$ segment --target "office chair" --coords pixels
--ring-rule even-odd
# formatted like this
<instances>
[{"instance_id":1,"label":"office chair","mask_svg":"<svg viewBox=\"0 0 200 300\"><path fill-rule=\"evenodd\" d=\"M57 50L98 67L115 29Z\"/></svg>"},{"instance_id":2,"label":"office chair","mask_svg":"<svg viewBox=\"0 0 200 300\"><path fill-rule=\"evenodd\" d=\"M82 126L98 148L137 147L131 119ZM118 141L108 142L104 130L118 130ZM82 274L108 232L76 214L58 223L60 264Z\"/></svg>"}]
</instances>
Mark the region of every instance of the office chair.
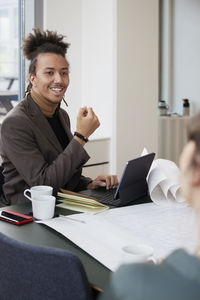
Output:
<instances>
[{"instance_id":1,"label":"office chair","mask_svg":"<svg viewBox=\"0 0 200 300\"><path fill-rule=\"evenodd\" d=\"M92 300L91 291L83 267L78 257L66 251L58 249L30 245L15 240L0 233L0 251L1 255L0 260L0 299L11 299L22 300L26 299L30 300L34 299L41 300L62 299L69 300Z\"/></svg>"},{"instance_id":2,"label":"office chair","mask_svg":"<svg viewBox=\"0 0 200 300\"><path fill-rule=\"evenodd\" d=\"M6 93L5 95L1 93L0 94L0 108L4 108L4 111L1 111L0 109L0 115L4 115L8 112L13 108L12 100L17 101L18 99L18 95L16 94L8 94Z\"/></svg>"}]
</instances>

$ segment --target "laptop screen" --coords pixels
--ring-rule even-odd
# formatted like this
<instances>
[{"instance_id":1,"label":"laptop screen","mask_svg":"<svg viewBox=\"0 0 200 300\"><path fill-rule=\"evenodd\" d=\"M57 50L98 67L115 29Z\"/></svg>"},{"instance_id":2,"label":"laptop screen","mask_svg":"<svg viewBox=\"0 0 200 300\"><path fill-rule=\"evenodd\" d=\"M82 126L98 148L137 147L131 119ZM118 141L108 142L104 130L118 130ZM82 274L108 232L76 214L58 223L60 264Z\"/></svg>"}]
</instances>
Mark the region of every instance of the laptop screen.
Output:
<instances>
[{"instance_id":1,"label":"laptop screen","mask_svg":"<svg viewBox=\"0 0 200 300\"><path fill-rule=\"evenodd\" d=\"M155 157L155 153L152 153L145 155L129 161L126 164L114 197L114 199L121 198L119 199L128 203L130 201L143 196L147 193L148 189L146 179L147 176L154 158Z\"/></svg>"}]
</instances>

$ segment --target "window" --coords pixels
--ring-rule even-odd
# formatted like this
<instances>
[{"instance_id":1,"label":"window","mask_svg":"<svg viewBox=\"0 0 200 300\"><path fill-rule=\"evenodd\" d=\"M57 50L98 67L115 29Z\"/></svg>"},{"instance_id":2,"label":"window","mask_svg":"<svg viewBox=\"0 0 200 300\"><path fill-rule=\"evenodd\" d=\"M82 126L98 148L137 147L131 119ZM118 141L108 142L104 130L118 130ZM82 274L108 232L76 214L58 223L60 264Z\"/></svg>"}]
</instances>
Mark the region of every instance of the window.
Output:
<instances>
[{"instance_id":1,"label":"window","mask_svg":"<svg viewBox=\"0 0 200 300\"><path fill-rule=\"evenodd\" d=\"M183 111L183 104L182 99L185 98L189 99L190 105L190 113L192 114L200 109L200 87L199 83L200 71L200 54L199 56L200 42L199 38L200 32L200 1L196 0L161 0L161 22L162 26L161 39L161 86L160 99L163 99L167 101L170 107L170 111L175 112L182 115Z\"/></svg>"},{"instance_id":2,"label":"window","mask_svg":"<svg viewBox=\"0 0 200 300\"><path fill-rule=\"evenodd\" d=\"M19 10L18 4L18 0L1 0L0 5L0 91L4 91L8 90L14 92L12 93L18 94L18 88L19 66L19 46L18 48L19 40L19 25L18 8Z\"/></svg>"},{"instance_id":3,"label":"window","mask_svg":"<svg viewBox=\"0 0 200 300\"><path fill-rule=\"evenodd\" d=\"M13 99L15 101L22 98L28 81L28 66L25 60L22 56L21 46L22 42L22 37L26 36L34 27L43 28L43 0L0 0L0 116L6 114L14 105Z\"/></svg>"}]
</instances>

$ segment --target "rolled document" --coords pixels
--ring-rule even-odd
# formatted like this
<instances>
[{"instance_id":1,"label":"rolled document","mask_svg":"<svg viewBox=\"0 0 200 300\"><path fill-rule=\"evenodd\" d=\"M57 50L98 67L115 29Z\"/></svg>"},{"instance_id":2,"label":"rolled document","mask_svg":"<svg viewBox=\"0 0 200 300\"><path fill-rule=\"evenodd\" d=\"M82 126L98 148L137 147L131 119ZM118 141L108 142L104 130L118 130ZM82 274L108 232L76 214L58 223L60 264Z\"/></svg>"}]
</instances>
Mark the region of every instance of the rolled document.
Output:
<instances>
[{"instance_id":1,"label":"rolled document","mask_svg":"<svg viewBox=\"0 0 200 300\"><path fill-rule=\"evenodd\" d=\"M170 160L162 159L158 159L153 162L150 170L147 177L147 181L149 190L150 197L153 202L159 205L165 205L169 206L173 205L178 206L186 206L188 205L186 201L182 195L180 189L180 171L176 164ZM144 155L148 152L144 148L142 155Z\"/></svg>"}]
</instances>

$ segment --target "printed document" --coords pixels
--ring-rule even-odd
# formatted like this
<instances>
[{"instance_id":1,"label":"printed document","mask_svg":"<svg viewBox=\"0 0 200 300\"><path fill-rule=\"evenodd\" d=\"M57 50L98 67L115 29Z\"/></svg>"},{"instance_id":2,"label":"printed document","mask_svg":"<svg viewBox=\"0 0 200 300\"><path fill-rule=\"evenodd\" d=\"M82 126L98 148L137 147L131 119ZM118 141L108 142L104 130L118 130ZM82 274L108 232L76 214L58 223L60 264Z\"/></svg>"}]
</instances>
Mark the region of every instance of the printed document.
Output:
<instances>
[{"instance_id":1,"label":"printed document","mask_svg":"<svg viewBox=\"0 0 200 300\"><path fill-rule=\"evenodd\" d=\"M91 255L114 272L125 259L122 247L132 244L145 244L154 248L154 258L164 258L177 248L183 248L192 253L194 253L197 241L197 232L196 217L193 211L190 207L173 207L159 206L153 203L129 206L107 210L101 213L94 215L84 213L75 215L65 216L38 222L45 224L62 234Z\"/></svg>"}]
</instances>

